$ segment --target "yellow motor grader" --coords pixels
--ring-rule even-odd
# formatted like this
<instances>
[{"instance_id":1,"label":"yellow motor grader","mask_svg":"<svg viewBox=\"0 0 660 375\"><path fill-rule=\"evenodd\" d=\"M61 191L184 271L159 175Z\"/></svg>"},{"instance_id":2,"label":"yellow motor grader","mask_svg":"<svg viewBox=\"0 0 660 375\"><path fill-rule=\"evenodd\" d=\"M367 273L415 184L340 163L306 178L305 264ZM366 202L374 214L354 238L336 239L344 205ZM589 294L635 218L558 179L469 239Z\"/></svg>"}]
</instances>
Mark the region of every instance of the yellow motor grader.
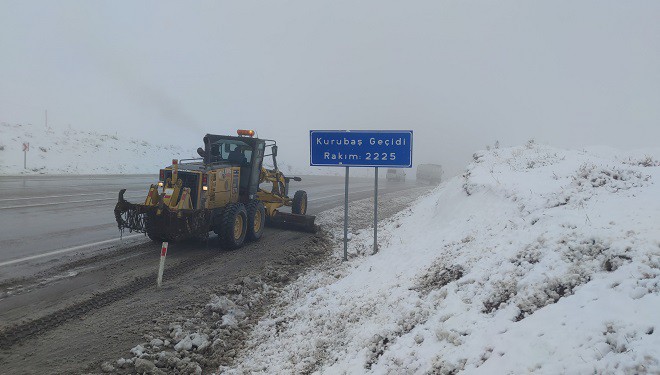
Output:
<instances>
[{"instance_id":1,"label":"yellow motor grader","mask_svg":"<svg viewBox=\"0 0 660 375\"><path fill-rule=\"evenodd\" d=\"M194 237L207 237L210 231L216 232L223 246L230 248L240 248L245 241L258 240L262 236L265 224L291 229L313 232L317 229L314 223L315 217L306 215L307 207L307 192L298 190L291 199L288 194L290 180L301 181L299 177L285 177L277 166L277 146L276 141L256 138L253 130L238 130L238 136L228 136L207 134L203 139L204 147L197 150L200 158L192 159L172 160L172 165L161 170L158 184L151 185L143 204L128 203L123 196L126 189L121 189L114 213L119 229L146 233L154 242L173 241ZM266 156L272 156L273 169L265 169L263 162ZM281 212L277 209L286 206L291 207L291 213ZM265 190L260 187L261 183L269 185Z\"/></svg>"}]
</instances>

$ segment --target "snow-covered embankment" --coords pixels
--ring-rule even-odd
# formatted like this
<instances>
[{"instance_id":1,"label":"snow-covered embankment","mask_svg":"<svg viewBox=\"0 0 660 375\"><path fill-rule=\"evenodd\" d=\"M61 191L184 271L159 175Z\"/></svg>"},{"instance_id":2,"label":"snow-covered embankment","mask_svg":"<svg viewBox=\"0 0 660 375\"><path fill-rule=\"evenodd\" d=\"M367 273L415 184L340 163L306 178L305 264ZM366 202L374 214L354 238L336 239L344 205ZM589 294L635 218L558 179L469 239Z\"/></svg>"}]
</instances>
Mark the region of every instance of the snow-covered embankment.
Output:
<instances>
[{"instance_id":1,"label":"snow-covered embankment","mask_svg":"<svg viewBox=\"0 0 660 375\"><path fill-rule=\"evenodd\" d=\"M68 174L157 174L159 169L167 165L174 158L186 158L197 157L193 147L187 148L181 145L162 145L143 140L134 139L115 134L104 134L93 131L87 131L70 128L63 129L27 124L11 124L0 121L0 175ZM22 150L23 143L29 143L30 148L27 154L27 169L24 168L24 154Z\"/></svg>"},{"instance_id":2,"label":"snow-covered embankment","mask_svg":"<svg viewBox=\"0 0 660 375\"><path fill-rule=\"evenodd\" d=\"M653 157L623 157L615 154L560 150L531 143L526 146L478 153L463 177L454 178L393 219L381 224L381 251L370 257L371 229L360 232L350 243L351 260L345 264L329 263L312 271L285 289L272 312L257 325L237 369L220 369L231 372L298 373L318 371L324 373L484 373L656 373L660 372L660 188L660 167Z\"/></svg>"}]
</instances>

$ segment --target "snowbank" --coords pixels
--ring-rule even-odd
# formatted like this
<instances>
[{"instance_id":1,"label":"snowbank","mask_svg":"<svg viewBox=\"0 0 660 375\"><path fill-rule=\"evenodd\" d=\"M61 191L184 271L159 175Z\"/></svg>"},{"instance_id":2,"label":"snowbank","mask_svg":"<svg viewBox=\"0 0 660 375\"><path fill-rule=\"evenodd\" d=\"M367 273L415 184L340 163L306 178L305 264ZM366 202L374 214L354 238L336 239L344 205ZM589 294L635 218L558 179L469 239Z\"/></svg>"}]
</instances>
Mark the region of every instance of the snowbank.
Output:
<instances>
[{"instance_id":1,"label":"snowbank","mask_svg":"<svg viewBox=\"0 0 660 375\"><path fill-rule=\"evenodd\" d=\"M156 174L159 169L169 164L173 158L188 158L195 157L196 153L194 149L188 149L179 145L160 145L141 140L127 138L113 134L103 134L78 130L70 128L64 130L28 124L10 124L3 122L0 125L0 175L65 174ZM27 169L24 169L22 144L29 141L30 149L27 155Z\"/></svg>"},{"instance_id":2,"label":"snowbank","mask_svg":"<svg viewBox=\"0 0 660 375\"><path fill-rule=\"evenodd\" d=\"M531 143L525 146L477 153L463 176L450 180L393 219L381 224L381 250L376 256L370 256L372 237L368 228L354 236L350 244L351 259L344 265L334 260L306 274L284 290L275 307L255 328L237 368L219 370L230 373L440 373L498 374L503 373L660 373L660 195L658 154L622 154L601 149L597 152L560 150ZM337 246L337 260L343 248Z\"/></svg>"}]
</instances>

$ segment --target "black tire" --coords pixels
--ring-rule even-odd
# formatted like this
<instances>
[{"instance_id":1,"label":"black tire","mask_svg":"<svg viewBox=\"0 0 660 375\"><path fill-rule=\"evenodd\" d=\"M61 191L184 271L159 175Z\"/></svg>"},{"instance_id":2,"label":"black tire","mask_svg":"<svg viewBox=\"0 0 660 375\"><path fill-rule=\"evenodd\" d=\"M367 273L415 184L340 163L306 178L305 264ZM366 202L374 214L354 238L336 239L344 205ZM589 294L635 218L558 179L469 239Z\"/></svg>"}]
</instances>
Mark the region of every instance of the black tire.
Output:
<instances>
[{"instance_id":1,"label":"black tire","mask_svg":"<svg viewBox=\"0 0 660 375\"><path fill-rule=\"evenodd\" d=\"M150 240L155 243L159 243L166 242L164 239L152 233L147 231L147 235Z\"/></svg>"},{"instance_id":2,"label":"black tire","mask_svg":"<svg viewBox=\"0 0 660 375\"><path fill-rule=\"evenodd\" d=\"M261 238L264 230L266 217L264 204L258 200L253 200L248 203L247 208L247 241L255 241Z\"/></svg>"},{"instance_id":3,"label":"black tire","mask_svg":"<svg viewBox=\"0 0 660 375\"><path fill-rule=\"evenodd\" d=\"M165 238L160 235L155 227L154 220L155 219L150 218L149 215L144 215L146 233L148 237L152 242L157 243L161 243L166 241Z\"/></svg>"},{"instance_id":4,"label":"black tire","mask_svg":"<svg viewBox=\"0 0 660 375\"><path fill-rule=\"evenodd\" d=\"M295 193L292 204L292 208L291 210L293 214L305 215L307 210L307 202L308 204L307 193L304 191L300 190Z\"/></svg>"},{"instance_id":5,"label":"black tire","mask_svg":"<svg viewBox=\"0 0 660 375\"><path fill-rule=\"evenodd\" d=\"M241 247L245 241L247 229L247 214L245 206L241 203L234 203L228 205L223 211L219 221L216 225L215 231L218 233L222 247L232 249L236 249Z\"/></svg>"}]
</instances>

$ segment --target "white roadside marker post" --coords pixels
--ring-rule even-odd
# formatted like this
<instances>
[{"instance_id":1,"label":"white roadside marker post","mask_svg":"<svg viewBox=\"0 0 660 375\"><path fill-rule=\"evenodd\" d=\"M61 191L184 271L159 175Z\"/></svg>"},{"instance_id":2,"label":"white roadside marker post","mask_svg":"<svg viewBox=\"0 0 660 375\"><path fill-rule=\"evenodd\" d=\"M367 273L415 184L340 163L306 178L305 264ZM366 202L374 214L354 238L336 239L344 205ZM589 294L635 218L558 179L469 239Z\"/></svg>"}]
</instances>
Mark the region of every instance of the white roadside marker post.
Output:
<instances>
[{"instance_id":1,"label":"white roadside marker post","mask_svg":"<svg viewBox=\"0 0 660 375\"><path fill-rule=\"evenodd\" d=\"M161 252L160 261L157 279L157 286L160 288L162 284L162 280L164 271L165 262L166 254L167 254L168 242L163 242Z\"/></svg>"}]
</instances>

